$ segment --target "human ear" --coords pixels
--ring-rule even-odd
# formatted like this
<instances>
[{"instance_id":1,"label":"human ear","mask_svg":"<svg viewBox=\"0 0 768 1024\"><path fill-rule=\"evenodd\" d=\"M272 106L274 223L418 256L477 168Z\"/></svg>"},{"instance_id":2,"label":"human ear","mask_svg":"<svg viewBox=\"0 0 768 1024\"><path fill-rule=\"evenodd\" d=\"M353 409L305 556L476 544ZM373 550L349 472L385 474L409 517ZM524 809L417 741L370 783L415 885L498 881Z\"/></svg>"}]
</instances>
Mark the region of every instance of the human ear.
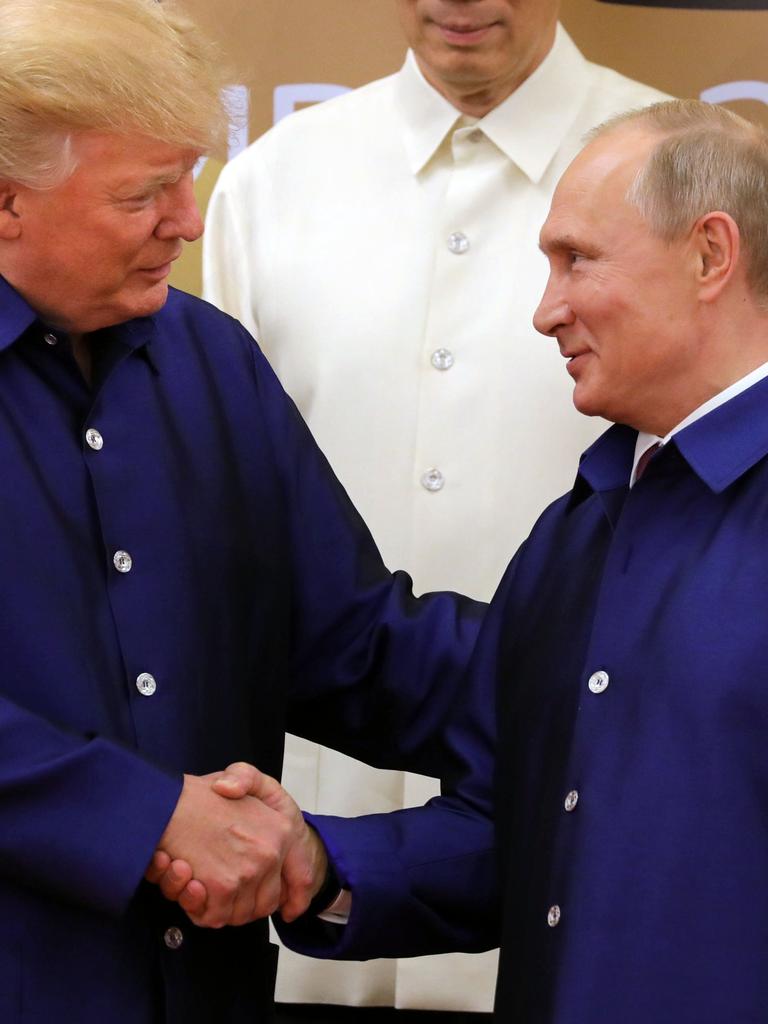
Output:
<instances>
[{"instance_id":1,"label":"human ear","mask_svg":"<svg viewBox=\"0 0 768 1024\"><path fill-rule=\"evenodd\" d=\"M697 259L697 282L699 289L699 296L703 301L710 302L717 298L733 275L740 258L740 234L737 224L729 214L719 211L707 213L699 219L693 229L693 238Z\"/></svg>"},{"instance_id":2,"label":"human ear","mask_svg":"<svg viewBox=\"0 0 768 1024\"><path fill-rule=\"evenodd\" d=\"M0 179L0 240L12 240L20 236L21 230L21 220L17 208L18 187L12 182Z\"/></svg>"}]
</instances>

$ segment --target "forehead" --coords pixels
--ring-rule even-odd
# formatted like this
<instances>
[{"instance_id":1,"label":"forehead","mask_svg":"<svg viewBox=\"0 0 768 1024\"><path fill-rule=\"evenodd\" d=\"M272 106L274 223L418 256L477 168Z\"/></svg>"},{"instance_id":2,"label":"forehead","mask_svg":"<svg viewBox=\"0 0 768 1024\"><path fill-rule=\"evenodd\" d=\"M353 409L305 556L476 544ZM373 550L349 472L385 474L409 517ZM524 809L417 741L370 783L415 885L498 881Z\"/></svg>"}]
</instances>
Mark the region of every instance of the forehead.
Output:
<instances>
[{"instance_id":1,"label":"forehead","mask_svg":"<svg viewBox=\"0 0 768 1024\"><path fill-rule=\"evenodd\" d=\"M546 252L570 246L572 236L588 234L603 236L618 232L628 220L636 221L641 218L635 207L627 201L626 195L637 173L643 165L655 140L651 135L634 130L618 130L610 135L599 139L587 145L566 170L555 191L549 213L541 232L541 247Z\"/></svg>"},{"instance_id":2,"label":"forehead","mask_svg":"<svg viewBox=\"0 0 768 1024\"><path fill-rule=\"evenodd\" d=\"M73 138L73 151L77 161L77 168L72 183L86 189L117 185L122 181L131 182L174 180L191 168L199 155L198 151L137 135L127 135L99 132L82 132Z\"/></svg>"}]
</instances>

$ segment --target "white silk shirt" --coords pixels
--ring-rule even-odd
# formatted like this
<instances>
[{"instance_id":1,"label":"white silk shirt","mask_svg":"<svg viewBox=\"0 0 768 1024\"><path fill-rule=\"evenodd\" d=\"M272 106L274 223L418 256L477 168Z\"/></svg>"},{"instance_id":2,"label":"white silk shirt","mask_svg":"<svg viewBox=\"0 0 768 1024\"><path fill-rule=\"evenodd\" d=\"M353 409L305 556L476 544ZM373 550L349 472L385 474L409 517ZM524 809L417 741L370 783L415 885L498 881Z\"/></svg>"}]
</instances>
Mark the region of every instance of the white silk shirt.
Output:
<instances>
[{"instance_id":1,"label":"white silk shirt","mask_svg":"<svg viewBox=\"0 0 768 1024\"><path fill-rule=\"evenodd\" d=\"M401 72L285 119L223 169L209 206L204 249L205 296L240 319L258 339L374 534L388 565L409 570L417 591L450 588L488 600L509 560L544 506L571 486L579 454L606 425L577 415L571 403L572 384L554 342L536 335L530 321L545 284L548 267L536 244L555 184L589 128L617 112L666 98L660 93L586 61L560 27L553 49L539 68L514 94L478 122L465 118L424 80L410 54ZM361 964L315 963L283 952L277 999L487 1011L491 1008L494 956L459 956ZM378 772L299 740L288 745L284 783L308 810L351 815L421 802L436 790L426 780Z\"/></svg>"}]
</instances>

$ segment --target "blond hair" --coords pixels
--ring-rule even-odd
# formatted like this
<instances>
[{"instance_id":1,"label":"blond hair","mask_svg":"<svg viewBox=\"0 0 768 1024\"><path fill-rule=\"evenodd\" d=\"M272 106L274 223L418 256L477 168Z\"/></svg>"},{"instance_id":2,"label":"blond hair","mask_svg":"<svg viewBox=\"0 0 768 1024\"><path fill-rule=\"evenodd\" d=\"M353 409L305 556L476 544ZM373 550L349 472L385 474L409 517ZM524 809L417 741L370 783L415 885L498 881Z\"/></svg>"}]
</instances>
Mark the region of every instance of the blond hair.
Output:
<instances>
[{"instance_id":1,"label":"blond hair","mask_svg":"<svg viewBox=\"0 0 768 1024\"><path fill-rule=\"evenodd\" d=\"M157 140L207 152L225 141L228 121L221 97L222 75L211 47L189 20L170 3L153 0L0 0L0 177L35 187L49 187L64 179L75 167L71 138L74 133L91 130L144 135Z\"/></svg>"},{"instance_id":2,"label":"blond hair","mask_svg":"<svg viewBox=\"0 0 768 1024\"><path fill-rule=\"evenodd\" d=\"M755 297L765 303L768 299L768 132L723 107L694 100L672 100L616 116L592 131L587 138L594 139L630 125L661 136L627 192L627 199L635 205L658 237L672 242L683 237L701 216L714 211L727 212L738 225L747 268L747 279Z\"/></svg>"}]
</instances>

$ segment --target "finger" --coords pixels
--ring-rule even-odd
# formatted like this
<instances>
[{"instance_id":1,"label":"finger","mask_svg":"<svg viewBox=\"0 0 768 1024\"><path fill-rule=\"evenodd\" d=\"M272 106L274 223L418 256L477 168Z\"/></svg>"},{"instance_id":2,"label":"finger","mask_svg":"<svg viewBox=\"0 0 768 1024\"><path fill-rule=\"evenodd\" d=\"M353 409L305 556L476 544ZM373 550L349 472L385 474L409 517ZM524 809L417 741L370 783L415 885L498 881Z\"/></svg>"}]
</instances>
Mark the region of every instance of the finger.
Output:
<instances>
[{"instance_id":1,"label":"finger","mask_svg":"<svg viewBox=\"0 0 768 1024\"><path fill-rule=\"evenodd\" d=\"M270 916L277 911L281 903L282 891L282 885L280 871L276 870L263 879L257 889L254 900L249 912L248 920L262 919Z\"/></svg>"},{"instance_id":2,"label":"finger","mask_svg":"<svg viewBox=\"0 0 768 1024\"><path fill-rule=\"evenodd\" d=\"M253 766L244 762L238 762L229 766L214 783L212 788L220 795L232 799L236 799L248 795L261 788L261 772Z\"/></svg>"},{"instance_id":3,"label":"finger","mask_svg":"<svg viewBox=\"0 0 768 1024\"><path fill-rule=\"evenodd\" d=\"M309 906L311 901L308 890L292 891L287 900L279 908L281 918L285 923L289 924L305 913Z\"/></svg>"},{"instance_id":4,"label":"finger","mask_svg":"<svg viewBox=\"0 0 768 1024\"><path fill-rule=\"evenodd\" d=\"M212 789L219 795L232 799L240 799L247 795L257 798L274 810L282 814L288 819L297 823L301 822L301 812L293 799L275 778L263 773L253 766L244 762L238 762L229 766L212 785Z\"/></svg>"},{"instance_id":5,"label":"finger","mask_svg":"<svg viewBox=\"0 0 768 1024\"><path fill-rule=\"evenodd\" d=\"M241 886L231 898L219 905L212 904L209 898L205 910L200 916L200 923L207 927L218 928L225 926L241 926L269 916L278 910L280 902L280 888L279 873L262 879L258 886ZM195 920L194 912L190 916Z\"/></svg>"},{"instance_id":6,"label":"finger","mask_svg":"<svg viewBox=\"0 0 768 1024\"><path fill-rule=\"evenodd\" d=\"M198 926L209 928L220 928L232 922L237 891L226 884L221 884L212 878L206 885L194 879L189 882L190 892L180 904L186 911L191 920ZM205 890L205 901L201 900L201 895L198 884ZM191 908L199 907L202 902L202 909L196 910ZM189 904L191 910L186 909L185 903Z\"/></svg>"},{"instance_id":7,"label":"finger","mask_svg":"<svg viewBox=\"0 0 768 1024\"><path fill-rule=\"evenodd\" d=\"M292 800L277 780L263 773L255 767L244 762L239 762L229 766L213 784L212 788L217 794L232 799L238 799L248 795L253 796L277 810L282 810L285 803L292 804Z\"/></svg>"},{"instance_id":8,"label":"finger","mask_svg":"<svg viewBox=\"0 0 768 1024\"><path fill-rule=\"evenodd\" d=\"M159 882L159 886L165 898L176 902L187 885L191 882L193 875L192 868L187 862L180 860L173 860Z\"/></svg>"},{"instance_id":9,"label":"finger","mask_svg":"<svg viewBox=\"0 0 768 1024\"><path fill-rule=\"evenodd\" d=\"M192 918L202 916L205 911L207 899L207 891L205 885L197 879L191 879L181 892L178 898L179 904L186 913Z\"/></svg>"},{"instance_id":10,"label":"finger","mask_svg":"<svg viewBox=\"0 0 768 1024\"><path fill-rule=\"evenodd\" d=\"M235 925L241 925L270 916L278 909L281 901L282 880L279 862L264 862L254 873L248 882L243 882L236 893L228 923Z\"/></svg>"},{"instance_id":11,"label":"finger","mask_svg":"<svg viewBox=\"0 0 768 1024\"><path fill-rule=\"evenodd\" d=\"M281 902L281 914L286 923L290 923L307 910L314 896L321 888L328 874L328 856L322 841L315 829L305 825L301 839L290 850L283 867L283 880L285 897Z\"/></svg>"},{"instance_id":12,"label":"finger","mask_svg":"<svg viewBox=\"0 0 768 1024\"><path fill-rule=\"evenodd\" d=\"M171 858L165 851L157 850L145 872L145 879L153 884L157 884L168 868L171 862Z\"/></svg>"}]
</instances>

